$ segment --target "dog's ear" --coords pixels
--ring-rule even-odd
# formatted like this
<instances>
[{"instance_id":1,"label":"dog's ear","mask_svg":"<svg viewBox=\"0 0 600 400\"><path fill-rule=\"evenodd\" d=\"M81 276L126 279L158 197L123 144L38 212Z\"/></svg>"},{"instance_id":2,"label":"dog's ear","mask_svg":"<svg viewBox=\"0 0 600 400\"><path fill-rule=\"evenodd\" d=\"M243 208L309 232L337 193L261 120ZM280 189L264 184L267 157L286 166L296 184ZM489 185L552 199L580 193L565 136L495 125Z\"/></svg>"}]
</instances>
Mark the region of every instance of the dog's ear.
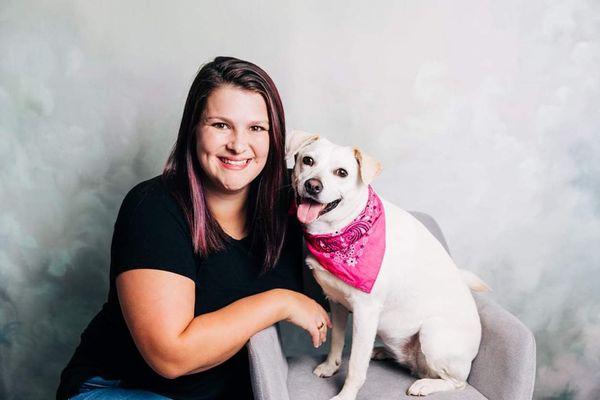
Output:
<instances>
[{"instance_id":1,"label":"dog's ear","mask_svg":"<svg viewBox=\"0 0 600 400\"><path fill-rule=\"evenodd\" d=\"M379 175L382 169L381 163L374 158L361 151L357 148L354 148L354 155L358 163L359 167L359 171L362 181L366 184L370 184L377 175Z\"/></svg>"},{"instance_id":2,"label":"dog's ear","mask_svg":"<svg viewBox=\"0 0 600 400\"><path fill-rule=\"evenodd\" d=\"M321 137L318 135L296 130L292 130L286 134L285 149L285 155L286 163L290 166L294 166L294 161L295 156L303 147L317 140Z\"/></svg>"}]
</instances>

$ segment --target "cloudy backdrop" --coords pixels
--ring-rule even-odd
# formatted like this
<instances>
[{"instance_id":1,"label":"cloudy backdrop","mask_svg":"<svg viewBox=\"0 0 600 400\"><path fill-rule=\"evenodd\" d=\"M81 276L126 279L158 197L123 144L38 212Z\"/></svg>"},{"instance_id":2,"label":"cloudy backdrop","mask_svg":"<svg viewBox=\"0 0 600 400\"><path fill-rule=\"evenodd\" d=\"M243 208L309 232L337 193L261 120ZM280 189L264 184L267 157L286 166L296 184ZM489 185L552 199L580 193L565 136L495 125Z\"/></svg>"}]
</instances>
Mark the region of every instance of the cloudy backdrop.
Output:
<instances>
[{"instance_id":1,"label":"cloudy backdrop","mask_svg":"<svg viewBox=\"0 0 600 400\"><path fill-rule=\"evenodd\" d=\"M253 61L269 72L281 91L289 127L322 133L335 141L360 146L383 162L384 172L374 184L381 194L406 209L428 212L439 221L458 264L479 274L494 288L493 297L534 331L538 344L536 399L600 399L600 42L600 4L596 1L451 1L327 2L255 1L247 2L149 1L1 1L0 8L0 399L52 399L60 373L78 342L82 331L106 297L110 242L113 224L124 194L137 183L160 173L176 134L187 91L199 66L218 55L230 55Z\"/></svg>"}]
</instances>

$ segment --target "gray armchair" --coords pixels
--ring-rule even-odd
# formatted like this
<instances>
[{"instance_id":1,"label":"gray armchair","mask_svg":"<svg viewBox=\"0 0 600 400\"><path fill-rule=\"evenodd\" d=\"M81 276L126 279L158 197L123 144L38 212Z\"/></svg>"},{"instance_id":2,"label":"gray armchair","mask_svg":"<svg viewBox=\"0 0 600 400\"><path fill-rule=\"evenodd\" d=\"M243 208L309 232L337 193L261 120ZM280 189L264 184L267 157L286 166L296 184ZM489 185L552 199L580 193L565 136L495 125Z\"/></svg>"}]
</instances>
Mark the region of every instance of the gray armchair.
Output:
<instances>
[{"instance_id":1,"label":"gray armchair","mask_svg":"<svg viewBox=\"0 0 600 400\"><path fill-rule=\"evenodd\" d=\"M482 324L482 339L479 352L473 363L467 386L464 390L438 393L427 396L431 400L485 399L494 400L528 400L532 398L534 384L536 352L534 335L519 320L485 295L474 294ZM313 350L307 335L299 329L283 322L258 333L251 338L248 345L252 383L256 400L326 400L336 395L343 385L347 373L348 353L344 356L342 368L337 374L329 378L317 378L311 371L324 359L328 349L326 345ZM415 379L409 372L391 361L378 361L372 360L368 369L366 382L356 399L409 399L414 397L405 394L406 390ZM437 223L427 214L410 212L429 229L448 251L448 246ZM308 282L317 297L323 295L317 291L316 282ZM345 351L350 348L347 343Z\"/></svg>"}]
</instances>

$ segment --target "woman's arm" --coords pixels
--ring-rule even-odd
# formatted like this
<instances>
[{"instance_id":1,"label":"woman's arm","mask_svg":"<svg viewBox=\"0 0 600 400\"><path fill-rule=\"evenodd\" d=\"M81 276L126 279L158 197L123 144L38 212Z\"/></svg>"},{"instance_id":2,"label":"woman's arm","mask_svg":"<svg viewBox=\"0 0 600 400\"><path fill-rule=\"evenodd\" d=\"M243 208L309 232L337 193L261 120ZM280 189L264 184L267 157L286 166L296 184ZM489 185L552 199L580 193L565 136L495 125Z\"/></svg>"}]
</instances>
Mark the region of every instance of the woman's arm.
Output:
<instances>
[{"instance_id":1,"label":"woman's arm","mask_svg":"<svg viewBox=\"0 0 600 400\"><path fill-rule=\"evenodd\" d=\"M326 329L317 330L322 321L332 326L324 309L313 300L299 293L284 289L275 289L241 299L217 311L194 317L195 285L191 279L168 271L149 269L134 269L122 273L117 277L116 284L123 314L136 345L146 362L161 376L171 379L184 375L204 371L225 361L236 353L257 332L281 320L287 319L308 331L316 348L326 339Z\"/></svg>"}]
</instances>

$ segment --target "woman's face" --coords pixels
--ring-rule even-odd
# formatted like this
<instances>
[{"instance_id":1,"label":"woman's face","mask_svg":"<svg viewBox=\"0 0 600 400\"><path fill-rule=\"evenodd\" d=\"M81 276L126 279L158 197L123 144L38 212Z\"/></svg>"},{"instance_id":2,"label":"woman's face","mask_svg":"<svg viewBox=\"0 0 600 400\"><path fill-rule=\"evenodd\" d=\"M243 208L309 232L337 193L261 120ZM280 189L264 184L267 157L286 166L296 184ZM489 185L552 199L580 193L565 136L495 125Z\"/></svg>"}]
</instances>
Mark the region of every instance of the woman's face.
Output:
<instances>
[{"instance_id":1,"label":"woman's face","mask_svg":"<svg viewBox=\"0 0 600 400\"><path fill-rule=\"evenodd\" d=\"M207 99L205 109L197 128L197 156L202 169L209 180L210 189L225 193L235 193L249 188L249 184L257 177L265 166L269 150L269 122L266 104L263 98L260 94L228 85L224 85L214 90Z\"/></svg>"}]
</instances>

